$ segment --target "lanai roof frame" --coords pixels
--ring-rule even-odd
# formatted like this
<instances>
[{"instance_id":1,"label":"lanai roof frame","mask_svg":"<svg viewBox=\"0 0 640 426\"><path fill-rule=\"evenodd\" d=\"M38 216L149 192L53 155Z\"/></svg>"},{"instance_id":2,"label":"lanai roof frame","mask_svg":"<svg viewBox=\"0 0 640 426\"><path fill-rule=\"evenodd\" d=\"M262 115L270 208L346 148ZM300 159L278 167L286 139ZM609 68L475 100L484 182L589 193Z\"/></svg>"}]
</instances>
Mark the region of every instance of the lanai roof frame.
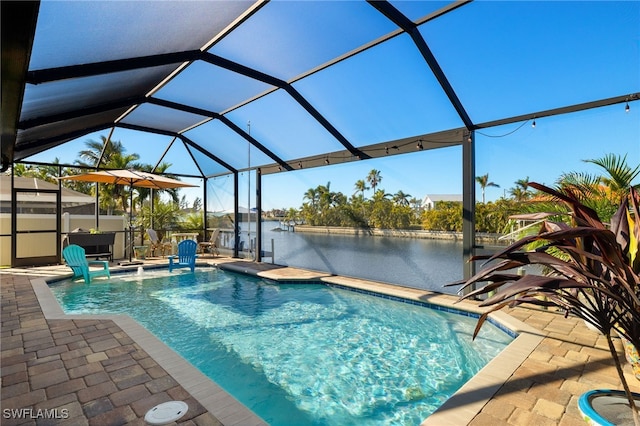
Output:
<instances>
[{"instance_id":1,"label":"lanai roof frame","mask_svg":"<svg viewBox=\"0 0 640 426\"><path fill-rule=\"evenodd\" d=\"M525 112L486 121L474 120L456 86L425 33L427 24L477 6L472 1L437 3L436 11L419 3L420 11L409 14L405 5L395 1L369 2L357 5L372 22L388 21L389 29L314 66L292 76L283 77L221 55L213 49L255 18L276 8L287 7L279 2L220 2L205 13L192 13L192 19L227 13L226 7L233 9L211 34L200 34L198 41L185 48L144 51L139 56L109 57L78 63L70 62L54 66L29 68L40 8L57 8L56 2L2 2L3 77L2 82L2 167L6 168L15 160L27 160L36 153L96 131L120 127L152 132L180 138L184 144L220 164L232 174L245 170L244 166L232 165L189 135L189 130L211 120L218 120L269 158L272 163L253 164L250 169L260 167L263 174L325 165L410 152L418 140L425 150L455 144L465 146L476 130L549 116L637 101L640 97L636 81L619 93L597 98L587 96L585 101L555 105L550 108L529 109ZM423 57L425 70L429 69L449 100L448 107L456 111L460 122L456 125L365 143L357 142L299 89L299 83L386 43L407 36ZM269 141L255 134L251 135L229 117L236 111L278 91L283 92L314 121L328 142L313 152L279 155ZM195 62L205 62L271 86L224 110L217 111L154 96L160 91L179 78L182 72ZM47 98L35 99L44 108L31 108L23 102L25 87L29 87L34 95L47 91L39 88L60 82L60 86L95 77L131 84L132 89L122 94L111 92L106 100L103 93L94 88L96 99L81 99L61 88L54 103L48 103ZM179 129L166 130L125 121L137 110L149 104L201 117ZM166 41L184 23L157 22L158 28L138 17L142 26ZM112 54L120 44L108 40L105 44L91 46L90 57L100 53L103 46ZM465 191L471 191L467 198L473 210L474 186L467 176ZM61 108L60 96L68 94L69 109ZM473 156L469 154L464 161L471 172ZM164 7L176 11L178 7L165 2ZM76 3L76 6L89 7L88 3ZM179 43L190 41L188 34ZM94 87L95 83L87 83L84 88ZM202 177L208 177L199 166ZM65 60L64 54L55 60ZM97 32L101 27L94 21Z\"/></svg>"}]
</instances>

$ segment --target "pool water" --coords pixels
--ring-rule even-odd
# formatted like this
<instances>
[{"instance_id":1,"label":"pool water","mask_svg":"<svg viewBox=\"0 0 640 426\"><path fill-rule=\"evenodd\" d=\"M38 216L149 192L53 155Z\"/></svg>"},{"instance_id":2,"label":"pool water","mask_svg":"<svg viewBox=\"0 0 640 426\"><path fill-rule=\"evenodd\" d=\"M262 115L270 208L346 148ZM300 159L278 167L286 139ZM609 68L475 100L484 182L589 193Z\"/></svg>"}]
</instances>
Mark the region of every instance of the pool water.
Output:
<instances>
[{"instance_id":1,"label":"pool water","mask_svg":"<svg viewBox=\"0 0 640 426\"><path fill-rule=\"evenodd\" d=\"M487 323L474 342L471 337L476 322L474 318L319 284L276 284L257 278L213 269L194 272L147 271L142 275L114 275L110 281L97 280L90 285L65 281L51 284L51 289L67 314L127 313L271 425L314 425L419 424L513 340L512 336Z\"/></svg>"}]
</instances>

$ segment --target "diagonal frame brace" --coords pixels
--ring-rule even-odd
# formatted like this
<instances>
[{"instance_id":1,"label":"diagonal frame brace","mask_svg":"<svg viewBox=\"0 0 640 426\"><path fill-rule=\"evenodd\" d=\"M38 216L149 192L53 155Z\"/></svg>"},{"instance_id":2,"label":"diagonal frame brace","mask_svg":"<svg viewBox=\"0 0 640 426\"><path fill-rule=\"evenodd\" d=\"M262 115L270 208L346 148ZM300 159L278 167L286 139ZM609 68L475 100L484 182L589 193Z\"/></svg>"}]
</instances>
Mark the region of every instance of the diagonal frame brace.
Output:
<instances>
[{"instance_id":1,"label":"diagonal frame brace","mask_svg":"<svg viewBox=\"0 0 640 426\"><path fill-rule=\"evenodd\" d=\"M285 81L221 57L210 53L204 53L201 59L212 64L279 88L284 90L303 108L317 121L353 155L360 159L368 158L365 154L356 148L314 107L290 84Z\"/></svg>"},{"instance_id":2,"label":"diagonal frame brace","mask_svg":"<svg viewBox=\"0 0 640 426\"><path fill-rule=\"evenodd\" d=\"M419 30L418 26L387 1L375 0L367 0L367 2L409 35L428 65L454 108L467 129L471 130L475 127L468 114L446 76Z\"/></svg>"}]
</instances>

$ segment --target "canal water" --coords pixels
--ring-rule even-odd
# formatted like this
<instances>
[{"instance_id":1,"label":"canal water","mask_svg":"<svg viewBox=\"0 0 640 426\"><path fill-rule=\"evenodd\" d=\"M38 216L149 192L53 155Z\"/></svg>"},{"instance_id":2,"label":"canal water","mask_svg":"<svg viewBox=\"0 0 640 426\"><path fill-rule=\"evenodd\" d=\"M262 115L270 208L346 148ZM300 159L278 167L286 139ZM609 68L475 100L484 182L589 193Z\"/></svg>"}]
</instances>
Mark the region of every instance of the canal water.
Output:
<instances>
[{"instance_id":1,"label":"canal water","mask_svg":"<svg viewBox=\"0 0 640 426\"><path fill-rule=\"evenodd\" d=\"M336 274L368 279L435 291L455 294L458 288L444 288L443 285L463 278L463 268L462 243L453 241L359 235L312 234L299 232L277 231L278 222L263 222L263 249L270 252L272 238L274 246L274 259L276 264L298 267ZM264 257L263 262L271 262L270 257Z\"/></svg>"}]
</instances>

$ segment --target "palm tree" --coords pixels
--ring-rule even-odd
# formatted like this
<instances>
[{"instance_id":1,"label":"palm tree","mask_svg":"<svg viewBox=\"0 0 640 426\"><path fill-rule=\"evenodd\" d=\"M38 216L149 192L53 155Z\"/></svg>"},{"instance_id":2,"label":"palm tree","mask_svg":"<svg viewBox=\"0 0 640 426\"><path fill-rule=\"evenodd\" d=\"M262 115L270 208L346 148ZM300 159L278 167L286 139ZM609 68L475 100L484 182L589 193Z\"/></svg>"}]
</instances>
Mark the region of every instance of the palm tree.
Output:
<instances>
[{"instance_id":1,"label":"palm tree","mask_svg":"<svg viewBox=\"0 0 640 426\"><path fill-rule=\"evenodd\" d=\"M364 199L364 192L370 188L366 186L366 184L365 180L359 179L361 180L356 181L355 186L355 190L354 194L356 193L360 193Z\"/></svg>"},{"instance_id":2,"label":"palm tree","mask_svg":"<svg viewBox=\"0 0 640 426\"><path fill-rule=\"evenodd\" d=\"M395 194L393 196L393 201L397 204L403 206L408 206L410 203L409 199L411 198L411 194L406 194L401 190L400 190Z\"/></svg>"},{"instance_id":3,"label":"palm tree","mask_svg":"<svg viewBox=\"0 0 640 426\"><path fill-rule=\"evenodd\" d=\"M325 207L330 205L332 201L332 196L333 194L330 189L330 182L329 182L325 185L320 185L316 188L319 194L319 199L321 208Z\"/></svg>"},{"instance_id":4,"label":"palm tree","mask_svg":"<svg viewBox=\"0 0 640 426\"><path fill-rule=\"evenodd\" d=\"M300 215L300 213L297 209L293 208L289 208L285 213L284 220L288 223L292 221L295 223L298 223Z\"/></svg>"},{"instance_id":5,"label":"palm tree","mask_svg":"<svg viewBox=\"0 0 640 426\"><path fill-rule=\"evenodd\" d=\"M375 205L376 202L380 202L385 200L388 201L392 197L390 193L385 193L383 189L380 189L375 192L373 196L372 201Z\"/></svg>"},{"instance_id":6,"label":"palm tree","mask_svg":"<svg viewBox=\"0 0 640 426\"><path fill-rule=\"evenodd\" d=\"M303 200L308 200L310 204L310 206L314 212L316 211L318 202L319 200L319 194L316 188L309 188L305 193L303 196Z\"/></svg>"},{"instance_id":7,"label":"palm tree","mask_svg":"<svg viewBox=\"0 0 640 426\"><path fill-rule=\"evenodd\" d=\"M176 228L178 225L178 219L180 216L180 210L178 205L174 203L165 203L161 201L155 201L152 211L151 206L147 205L142 208L142 214L137 218L138 225L141 225L146 228L151 227L152 222L154 229L164 230ZM159 231L158 236L162 239L164 231ZM202 228L202 222L200 222L200 229Z\"/></svg>"},{"instance_id":8,"label":"palm tree","mask_svg":"<svg viewBox=\"0 0 640 426\"><path fill-rule=\"evenodd\" d=\"M193 201L192 206L192 210L195 211L200 211L203 207L203 202L201 198L200 197L196 197Z\"/></svg>"},{"instance_id":9,"label":"palm tree","mask_svg":"<svg viewBox=\"0 0 640 426\"><path fill-rule=\"evenodd\" d=\"M377 169L372 169L366 178L367 182L370 184L371 188L375 194L377 185L381 182L382 178L380 171L376 170Z\"/></svg>"},{"instance_id":10,"label":"palm tree","mask_svg":"<svg viewBox=\"0 0 640 426\"><path fill-rule=\"evenodd\" d=\"M89 140L85 142L87 149L79 152L80 159L75 161L76 164L87 167L97 167L100 165L108 169L140 169L141 165L136 161L140 158L138 154L124 154L125 150L120 141L111 141L101 135L101 141ZM130 188L126 188L121 185L101 185L100 190L101 207L105 208L109 214L112 214L118 203L123 211L127 210Z\"/></svg>"},{"instance_id":11,"label":"palm tree","mask_svg":"<svg viewBox=\"0 0 640 426\"><path fill-rule=\"evenodd\" d=\"M631 183L640 173L640 164L633 169L626 163L626 155L622 157L614 154L609 154L597 159L582 160L600 166L607 174L601 175L584 172L570 172L562 174L556 182L558 188L570 189L576 198L582 203L595 210L605 221L614 214L620 202L626 195L629 187L638 186Z\"/></svg>"},{"instance_id":12,"label":"palm tree","mask_svg":"<svg viewBox=\"0 0 640 426\"><path fill-rule=\"evenodd\" d=\"M513 183L517 184L516 185L516 187L520 187L521 188L525 191L528 191L529 185L529 178L528 176L524 179L519 179Z\"/></svg>"},{"instance_id":13,"label":"palm tree","mask_svg":"<svg viewBox=\"0 0 640 426\"><path fill-rule=\"evenodd\" d=\"M331 181L325 185L321 185L316 188L318 194L319 202L320 213L323 218L325 217L331 207L336 206L340 193L336 193L330 190Z\"/></svg>"},{"instance_id":14,"label":"palm tree","mask_svg":"<svg viewBox=\"0 0 640 426\"><path fill-rule=\"evenodd\" d=\"M125 151L125 150L120 141L111 141L104 136L100 136L101 141L96 141L91 139L85 142L87 149L80 151L79 156L80 159L75 161L76 164L87 167L99 167L101 164L106 165L110 160L113 155L122 155Z\"/></svg>"},{"instance_id":15,"label":"palm tree","mask_svg":"<svg viewBox=\"0 0 640 426\"><path fill-rule=\"evenodd\" d=\"M130 154L126 155L119 153L115 153L109 157L109 161L104 165L111 169L139 169L140 165L134 161L139 160L139 154ZM122 185L102 185L107 187L111 187L111 196L114 200L118 200L123 211L127 211L128 201L130 198L130 193L134 189L131 187L126 187ZM133 209L133 205L128 207Z\"/></svg>"},{"instance_id":16,"label":"palm tree","mask_svg":"<svg viewBox=\"0 0 640 426\"><path fill-rule=\"evenodd\" d=\"M480 185L482 192L482 203L485 204L485 191L486 187L499 187L497 188L501 187L493 182L489 182L489 177L488 173L482 176L478 176L475 178L479 185Z\"/></svg>"},{"instance_id":17,"label":"palm tree","mask_svg":"<svg viewBox=\"0 0 640 426\"><path fill-rule=\"evenodd\" d=\"M202 230L204 226L203 221L203 215L198 212L190 212L184 217L179 229L182 228L181 230L191 232L198 231L200 239L201 237L203 242L205 240L205 236Z\"/></svg>"},{"instance_id":18,"label":"palm tree","mask_svg":"<svg viewBox=\"0 0 640 426\"><path fill-rule=\"evenodd\" d=\"M560 175L556 182L557 188L566 191L571 191L575 198L580 200L580 202L597 211L600 217L605 218L610 217L615 211L616 207L611 198L609 188L601 183L601 176L591 174L584 172L568 172Z\"/></svg>"},{"instance_id":19,"label":"palm tree","mask_svg":"<svg viewBox=\"0 0 640 426\"><path fill-rule=\"evenodd\" d=\"M364 192L370 188L366 184L365 180L361 179L356 181L354 194L352 198L352 204L356 210L359 206L360 214L360 218L355 220L361 224L366 224L366 208ZM359 193L358 197L355 195Z\"/></svg>"},{"instance_id":20,"label":"palm tree","mask_svg":"<svg viewBox=\"0 0 640 426\"><path fill-rule=\"evenodd\" d=\"M527 200L529 197L529 193L525 191L520 187L514 187L509 190L509 192L510 196L516 201L521 202Z\"/></svg>"},{"instance_id":21,"label":"palm tree","mask_svg":"<svg viewBox=\"0 0 640 426\"><path fill-rule=\"evenodd\" d=\"M140 170L163 175L176 180L180 180L180 177L170 174L165 174L166 170L172 166L172 163L162 162L154 168L150 165L141 165ZM158 189L154 190L154 200L151 202L155 202L158 194L165 193L171 197L173 203L179 203L179 199L178 188L168 188L166 189ZM136 187L138 194L138 201L140 205L148 198L151 193L151 188Z\"/></svg>"},{"instance_id":22,"label":"palm tree","mask_svg":"<svg viewBox=\"0 0 640 426\"><path fill-rule=\"evenodd\" d=\"M611 153L597 159L583 160L583 161L598 165L605 170L608 176L601 176L600 181L610 189L613 195L617 198L616 202L627 196L628 190L632 185L633 180L640 174L640 164L632 169L626 162L627 155L621 156ZM635 187L639 187L640 185L635 185Z\"/></svg>"},{"instance_id":23,"label":"palm tree","mask_svg":"<svg viewBox=\"0 0 640 426\"><path fill-rule=\"evenodd\" d=\"M528 176L524 179L520 179L514 182L516 186L509 190L509 194L517 201L524 201L530 198L531 194L529 190L529 178Z\"/></svg>"}]
</instances>

